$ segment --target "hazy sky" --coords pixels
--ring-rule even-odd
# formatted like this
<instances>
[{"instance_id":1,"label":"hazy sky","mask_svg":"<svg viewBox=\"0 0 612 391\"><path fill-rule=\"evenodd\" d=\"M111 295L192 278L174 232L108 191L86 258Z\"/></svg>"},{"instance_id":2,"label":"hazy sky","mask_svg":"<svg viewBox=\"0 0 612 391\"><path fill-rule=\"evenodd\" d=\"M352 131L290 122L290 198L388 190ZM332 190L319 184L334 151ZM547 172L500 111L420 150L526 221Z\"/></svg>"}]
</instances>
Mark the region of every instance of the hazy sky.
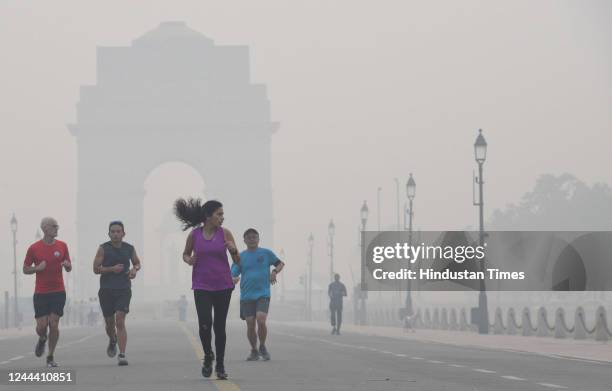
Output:
<instances>
[{"instance_id":1,"label":"hazy sky","mask_svg":"<svg viewBox=\"0 0 612 391\"><path fill-rule=\"evenodd\" d=\"M585 182L612 182L611 158L612 52L612 2L603 1L239 1L0 1L0 239L5 245L0 247L0 290L12 289L9 218L14 210L19 218L19 264L42 216L55 215L61 224L60 237L76 249L75 216L76 168L75 141L65 125L74 121L80 85L96 83L96 46L129 46L132 40L168 20L180 20L222 45L249 45L252 82L267 85L273 120L281 122L272 147L276 249L285 248L292 284L304 268L307 235L315 234L316 269L327 272L326 238L329 219L336 221L336 253L340 272L347 277L349 258L357 274L356 248L360 206L366 198L370 207L370 228L376 228L376 188L382 187L382 225L395 224L395 177L400 178L402 205L408 173L413 171L417 185L415 227L425 229L454 229L476 224L477 211L472 205L473 141L481 127L490 147L485 169L487 214L514 201L531 189L538 174L570 172ZM203 186L190 170L170 164L155 171L147 181L149 198L146 214L158 219L152 210L164 210L175 193L187 195ZM33 278L23 278L22 287L29 293ZM225 222L230 229L232 216L228 209ZM111 158L105 164L126 164ZM147 248L156 248L149 234ZM107 228L101 227L101 243Z\"/></svg>"}]
</instances>

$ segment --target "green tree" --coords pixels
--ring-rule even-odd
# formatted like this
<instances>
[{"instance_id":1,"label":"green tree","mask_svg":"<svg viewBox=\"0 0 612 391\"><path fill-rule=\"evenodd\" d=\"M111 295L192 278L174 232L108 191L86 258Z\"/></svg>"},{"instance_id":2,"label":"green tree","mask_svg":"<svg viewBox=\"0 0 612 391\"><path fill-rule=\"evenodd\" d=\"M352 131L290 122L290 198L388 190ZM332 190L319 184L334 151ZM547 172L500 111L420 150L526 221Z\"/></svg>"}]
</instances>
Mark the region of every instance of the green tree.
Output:
<instances>
[{"instance_id":1,"label":"green tree","mask_svg":"<svg viewBox=\"0 0 612 391\"><path fill-rule=\"evenodd\" d=\"M524 195L518 205L510 204L503 210L495 210L487 223L487 230L539 230L556 231L560 230L589 231L608 230L612 229L612 189L605 183L596 183L591 187L568 173L557 176L547 174L540 176L536 182L534 189Z\"/></svg>"}]
</instances>

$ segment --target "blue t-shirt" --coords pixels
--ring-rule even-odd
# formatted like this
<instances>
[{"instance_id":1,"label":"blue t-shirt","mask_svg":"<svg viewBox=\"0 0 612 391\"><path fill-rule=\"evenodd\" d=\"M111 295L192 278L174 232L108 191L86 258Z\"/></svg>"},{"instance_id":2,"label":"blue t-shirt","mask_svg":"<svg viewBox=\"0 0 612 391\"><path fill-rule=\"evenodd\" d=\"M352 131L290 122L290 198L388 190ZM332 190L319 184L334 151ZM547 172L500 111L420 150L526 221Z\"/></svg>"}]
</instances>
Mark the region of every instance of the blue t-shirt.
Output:
<instances>
[{"instance_id":1,"label":"blue t-shirt","mask_svg":"<svg viewBox=\"0 0 612 391\"><path fill-rule=\"evenodd\" d=\"M271 250L264 248L258 248L254 250L246 250L240 253L240 266L233 264L231 270L233 278L241 275L240 286L241 293L240 301L249 301L256 300L263 297L270 297L270 266L277 265L280 260Z\"/></svg>"}]
</instances>

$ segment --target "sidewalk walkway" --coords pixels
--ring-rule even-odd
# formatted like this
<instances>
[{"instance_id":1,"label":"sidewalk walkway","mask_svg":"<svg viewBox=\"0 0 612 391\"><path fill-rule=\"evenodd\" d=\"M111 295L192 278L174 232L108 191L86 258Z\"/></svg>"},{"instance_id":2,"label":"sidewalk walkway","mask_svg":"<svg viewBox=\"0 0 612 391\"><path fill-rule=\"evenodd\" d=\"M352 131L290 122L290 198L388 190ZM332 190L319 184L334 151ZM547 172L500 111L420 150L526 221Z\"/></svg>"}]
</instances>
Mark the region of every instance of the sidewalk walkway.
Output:
<instances>
[{"instance_id":1,"label":"sidewalk walkway","mask_svg":"<svg viewBox=\"0 0 612 391\"><path fill-rule=\"evenodd\" d=\"M400 327L360 326L349 324L342 324L343 331L367 335L421 341L461 346L518 352L526 352L550 356L600 361L612 363L612 344L608 343L589 340L559 339L551 337L530 337L506 335L482 335L472 332L418 329L414 332L406 331ZM312 328L329 331L331 327L328 323L320 322L273 322L294 327Z\"/></svg>"}]
</instances>

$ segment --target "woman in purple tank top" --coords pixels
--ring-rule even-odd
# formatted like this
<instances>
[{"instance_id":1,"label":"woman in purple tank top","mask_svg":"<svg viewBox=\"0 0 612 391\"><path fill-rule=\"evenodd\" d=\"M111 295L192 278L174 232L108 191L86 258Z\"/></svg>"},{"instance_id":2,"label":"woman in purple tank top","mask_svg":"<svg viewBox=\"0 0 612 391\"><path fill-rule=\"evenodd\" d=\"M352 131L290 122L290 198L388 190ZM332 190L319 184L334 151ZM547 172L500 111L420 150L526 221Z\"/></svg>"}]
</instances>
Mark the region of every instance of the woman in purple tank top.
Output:
<instances>
[{"instance_id":1,"label":"woman in purple tank top","mask_svg":"<svg viewBox=\"0 0 612 391\"><path fill-rule=\"evenodd\" d=\"M223 206L220 202L212 200L202 204L200 199L178 199L175 203L175 213L177 217L183 224L183 230L193 229L187 238L185 249L183 253L183 261L192 267L192 286L198 318L200 338L205 355L201 373L205 377L210 377L212 370L212 363L215 358L211 345L212 336L211 329L214 329L216 357L217 362L215 368L218 379L227 379L227 374L224 367L224 358L226 339L226 321L232 292L234 288L227 253L231 255L233 262L239 263L240 259L232 233L221 226L224 220Z\"/></svg>"}]
</instances>

